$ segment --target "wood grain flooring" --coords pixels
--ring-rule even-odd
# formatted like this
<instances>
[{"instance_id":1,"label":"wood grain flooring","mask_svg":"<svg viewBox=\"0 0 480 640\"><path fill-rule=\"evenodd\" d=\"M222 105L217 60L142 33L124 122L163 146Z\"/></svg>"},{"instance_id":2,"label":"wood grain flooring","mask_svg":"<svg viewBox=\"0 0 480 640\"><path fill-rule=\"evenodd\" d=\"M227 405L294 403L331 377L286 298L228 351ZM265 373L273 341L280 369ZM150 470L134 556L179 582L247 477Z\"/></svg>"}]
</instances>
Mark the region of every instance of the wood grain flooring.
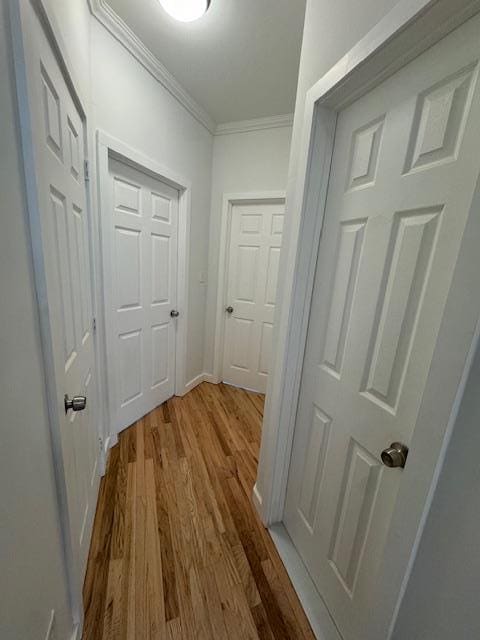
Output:
<instances>
[{"instance_id":1,"label":"wood grain flooring","mask_svg":"<svg viewBox=\"0 0 480 640\"><path fill-rule=\"evenodd\" d=\"M117 444L110 452L107 472L101 484L84 590L85 618L83 640L137 640L150 639L185 640L231 639L235 640L310 639L314 637L288 577L269 535L260 522L250 499L256 474L264 396L222 385L204 383L182 398L173 398L122 433Z\"/></svg>"}]
</instances>

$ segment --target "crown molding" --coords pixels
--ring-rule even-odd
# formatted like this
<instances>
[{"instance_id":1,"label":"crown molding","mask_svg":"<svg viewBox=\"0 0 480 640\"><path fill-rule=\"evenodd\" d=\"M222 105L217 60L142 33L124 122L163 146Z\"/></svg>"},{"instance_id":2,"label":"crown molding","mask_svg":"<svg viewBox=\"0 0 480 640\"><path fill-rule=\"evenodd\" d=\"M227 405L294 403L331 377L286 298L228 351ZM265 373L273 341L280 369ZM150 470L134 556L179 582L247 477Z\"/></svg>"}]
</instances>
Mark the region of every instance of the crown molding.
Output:
<instances>
[{"instance_id":1,"label":"crown molding","mask_svg":"<svg viewBox=\"0 0 480 640\"><path fill-rule=\"evenodd\" d=\"M198 104L159 60L143 43L120 17L108 4L105 0L88 0L91 13L138 61L164 88L182 104L186 110L212 134L216 132L216 124L203 107Z\"/></svg>"},{"instance_id":2,"label":"crown molding","mask_svg":"<svg viewBox=\"0 0 480 640\"><path fill-rule=\"evenodd\" d=\"M269 129L293 126L293 114L287 114L283 115L280 115L255 119L249 120L232 122L220 124L216 127L215 135L224 135Z\"/></svg>"}]
</instances>

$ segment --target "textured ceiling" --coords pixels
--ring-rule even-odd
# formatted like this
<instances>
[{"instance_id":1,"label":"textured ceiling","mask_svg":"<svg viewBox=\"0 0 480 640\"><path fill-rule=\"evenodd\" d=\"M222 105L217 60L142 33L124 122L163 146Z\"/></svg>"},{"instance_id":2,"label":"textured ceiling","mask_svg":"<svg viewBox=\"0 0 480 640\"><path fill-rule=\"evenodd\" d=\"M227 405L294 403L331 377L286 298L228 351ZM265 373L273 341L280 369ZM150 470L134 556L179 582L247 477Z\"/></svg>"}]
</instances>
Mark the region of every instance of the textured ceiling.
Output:
<instances>
[{"instance_id":1,"label":"textured ceiling","mask_svg":"<svg viewBox=\"0 0 480 640\"><path fill-rule=\"evenodd\" d=\"M158 0L106 0L113 9L190 94L218 124L227 122L293 113L305 7L305 0L212 0L208 13L193 23L179 23L165 13Z\"/></svg>"}]
</instances>

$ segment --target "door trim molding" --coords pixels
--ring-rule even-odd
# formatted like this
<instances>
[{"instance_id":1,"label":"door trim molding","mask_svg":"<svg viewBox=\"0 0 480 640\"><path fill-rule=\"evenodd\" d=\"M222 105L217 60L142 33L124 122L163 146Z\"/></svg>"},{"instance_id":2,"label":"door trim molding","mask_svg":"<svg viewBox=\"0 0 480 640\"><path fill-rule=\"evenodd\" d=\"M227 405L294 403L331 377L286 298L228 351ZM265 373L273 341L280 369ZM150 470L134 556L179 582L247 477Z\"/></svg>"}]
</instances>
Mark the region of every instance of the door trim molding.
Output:
<instances>
[{"instance_id":1,"label":"door trim molding","mask_svg":"<svg viewBox=\"0 0 480 640\"><path fill-rule=\"evenodd\" d=\"M243 204L278 204L285 203L286 193L282 189L272 191L264 191L224 193L223 198L220 236L217 287L217 297L215 323L214 358L212 382L217 383L221 382L222 376L224 341L225 313L224 311L225 303L228 257L229 257L228 244L230 236L232 209L234 205Z\"/></svg>"},{"instance_id":2,"label":"door trim molding","mask_svg":"<svg viewBox=\"0 0 480 640\"><path fill-rule=\"evenodd\" d=\"M177 262L177 307L180 311L180 316L177 321L175 348L175 382L174 389L175 395L184 395L189 389L186 378L186 352L188 317L188 284L191 208L191 181L164 166L102 130L97 130L97 155L98 207L100 221L107 219L101 214L109 208L108 191L102 187L108 183L109 167L109 158L114 158L173 187L179 191L179 206ZM105 346L104 360L107 372L110 359L106 325L106 309L103 303L100 327L102 341ZM105 273L109 267L106 263L106 258L102 244L100 242L101 264L101 273L98 278L97 286L104 297L105 287ZM108 420L110 435L114 441L118 434L113 424L113 409L110 398L108 398ZM106 232L101 221L101 233Z\"/></svg>"},{"instance_id":3,"label":"door trim molding","mask_svg":"<svg viewBox=\"0 0 480 640\"><path fill-rule=\"evenodd\" d=\"M319 242L321 234L332 155L337 113L378 85L478 12L480 8L480 0L402 0L307 92L304 114L295 116L301 119L301 142L298 166L287 201L286 224L279 276L279 295L274 332L275 356L266 399L259 466L253 501L264 523L268 526L282 521L301 376ZM424 510L430 509L431 491ZM403 593L399 590L397 608ZM404 582L408 579L409 564Z\"/></svg>"}]
</instances>

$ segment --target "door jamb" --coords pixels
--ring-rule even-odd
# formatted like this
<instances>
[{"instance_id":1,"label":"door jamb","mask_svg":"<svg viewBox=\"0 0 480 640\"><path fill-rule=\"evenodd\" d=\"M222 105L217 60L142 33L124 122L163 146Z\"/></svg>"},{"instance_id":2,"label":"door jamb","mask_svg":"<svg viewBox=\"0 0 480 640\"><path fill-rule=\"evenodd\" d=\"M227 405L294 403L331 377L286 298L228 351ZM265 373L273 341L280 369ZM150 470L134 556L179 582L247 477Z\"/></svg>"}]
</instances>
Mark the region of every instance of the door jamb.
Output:
<instances>
[{"instance_id":1,"label":"door jamb","mask_svg":"<svg viewBox=\"0 0 480 640\"><path fill-rule=\"evenodd\" d=\"M97 161L98 201L101 235L108 232L104 222L108 217L101 214L108 211L109 205L108 191L105 187L108 183L110 157L116 159L171 186L179 191L179 206L177 260L177 308L181 311L177 323L175 346L175 382L174 389L175 395L182 396L188 391L186 377L186 349L188 318L188 289L191 210L191 181L164 166L102 130L97 130ZM105 366L107 371L112 369L108 365L112 357L106 326L108 312L104 303L101 310L102 330L105 340ZM100 244L100 251L102 268L96 285L105 293L105 273L110 269L102 242ZM116 443L118 434L113 424L114 414L112 399L108 399L109 447Z\"/></svg>"},{"instance_id":2,"label":"door jamb","mask_svg":"<svg viewBox=\"0 0 480 640\"><path fill-rule=\"evenodd\" d=\"M28 90L24 40L25 36L22 14L21 0L9 0L7 6L16 90L16 108L20 126L19 139L25 185L25 195L32 261L34 286L36 298L45 383L45 390L55 488L68 599L73 627L73 637L78 637L83 627L83 604L81 591L76 587L76 566L71 540L67 493L60 430L60 419L58 413L52 334L48 304L44 251L41 236L41 219L37 185L33 138ZM36 14L81 118L84 128L83 140L85 159L89 159L87 103L59 27L45 0L30 0L28 9ZM86 181L85 186L89 244L93 251L93 234L94 214L91 202L89 185ZM95 392L99 398L98 343L94 337L94 358L97 369ZM102 412L98 402L94 428L99 429ZM92 285L92 314L95 314L96 302L95 291ZM102 457L99 448L97 473L101 473ZM94 266L90 252L91 282L93 286Z\"/></svg>"},{"instance_id":3,"label":"door jamb","mask_svg":"<svg viewBox=\"0 0 480 640\"><path fill-rule=\"evenodd\" d=\"M474 15L480 10L480 0L402 0L360 41L315 84L307 92L303 117L298 169L291 191L287 196L286 225L279 277L279 293L274 332L275 355L266 400L258 474L253 493L253 501L265 526L282 521L292 446L315 271L322 228L333 148L337 113L392 75ZM390 634L403 590L401 590L390 629ZM425 505L426 512L431 502L432 490ZM402 588L408 578L409 564Z\"/></svg>"},{"instance_id":4,"label":"door jamb","mask_svg":"<svg viewBox=\"0 0 480 640\"><path fill-rule=\"evenodd\" d=\"M225 322L225 311L227 278L232 211L234 205L259 204L285 204L286 193L283 189L282 190L265 191L226 193L223 196L218 269L217 292L216 319L215 324L214 357L213 376L212 382L217 383L221 382L223 375L224 336Z\"/></svg>"}]
</instances>

